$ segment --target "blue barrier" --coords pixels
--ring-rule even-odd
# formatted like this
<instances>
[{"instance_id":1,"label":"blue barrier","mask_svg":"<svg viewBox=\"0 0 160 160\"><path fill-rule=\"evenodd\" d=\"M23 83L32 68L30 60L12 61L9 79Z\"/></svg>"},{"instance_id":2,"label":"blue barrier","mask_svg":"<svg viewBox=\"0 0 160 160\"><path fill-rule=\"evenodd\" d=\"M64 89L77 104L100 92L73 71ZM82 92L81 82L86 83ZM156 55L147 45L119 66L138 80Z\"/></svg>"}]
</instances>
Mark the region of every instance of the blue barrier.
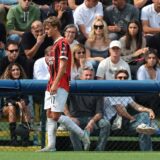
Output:
<instances>
[{"instance_id":1,"label":"blue barrier","mask_svg":"<svg viewBox=\"0 0 160 160\"><path fill-rule=\"evenodd\" d=\"M74 94L91 95L132 95L136 93L137 94L142 94L159 93L160 91L160 82L158 81L152 81L148 80L142 81L129 80L125 81L109 80L75 80L70 82L70 93ZM31 94L35 95L40 94L44 94L45 88L46 90L47 81L45 80L0 80L0 96L5 96L22 93L25 94Z\"/></svg>"}]
</instances>

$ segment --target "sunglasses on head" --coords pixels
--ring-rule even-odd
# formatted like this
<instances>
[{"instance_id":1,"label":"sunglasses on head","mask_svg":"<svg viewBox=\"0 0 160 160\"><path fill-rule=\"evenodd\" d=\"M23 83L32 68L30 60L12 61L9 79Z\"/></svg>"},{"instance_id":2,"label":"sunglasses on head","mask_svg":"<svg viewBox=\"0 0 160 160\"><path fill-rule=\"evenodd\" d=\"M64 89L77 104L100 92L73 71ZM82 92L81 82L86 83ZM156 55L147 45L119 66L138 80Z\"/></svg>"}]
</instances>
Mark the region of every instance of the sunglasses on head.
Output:
<instances>
[{"instance_id":1,"label":"sunglasses on head","mask_svg":"<svg viewBox=\"0 0 160 160\"><path fill-rule=\"evenodd\" d=\"M118 76L117 79L122 79L127 80L129 78L126 76Z\"/></svg>"},{"instance_id":2,"label":"sunglasses on head","mask_svg":"<svg viewBox=\"0 0 160 160\"><path fill-rule=\"evenodd\" d=\"M99 29L97 28L102 29L104 28L104 25L94 25L94 29Z\"/></svg>"},{"instance_id":3,"label":"sunglasses on head","mask_svg":"<svg viewBox=\"0 0 160 160\"><path fill-rule=\"evenodd\" d=\"M18 52L18 49L14 49L12 50L7 50L11 53Z\"/></svg>"}]
</instances>

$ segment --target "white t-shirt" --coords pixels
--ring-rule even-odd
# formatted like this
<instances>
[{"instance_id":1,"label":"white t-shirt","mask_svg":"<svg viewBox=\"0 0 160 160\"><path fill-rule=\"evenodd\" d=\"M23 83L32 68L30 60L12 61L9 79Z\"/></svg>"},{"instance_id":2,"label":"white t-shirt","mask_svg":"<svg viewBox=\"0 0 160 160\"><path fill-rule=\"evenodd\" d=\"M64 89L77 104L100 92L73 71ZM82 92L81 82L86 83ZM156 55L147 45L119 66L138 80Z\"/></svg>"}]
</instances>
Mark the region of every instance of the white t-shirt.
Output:
<instances>
[{"instance_id":1,"label":"white t-shirt","mask_svg":"<svg viewBox=\"0 0 160 160\"><path fill-rule=\"evenodd\" d=\"M129 74L129 79L131 79L131 74L129 65L125 61L120 58L119 62L116 64L112 63L111 58L109 57L101 61L98 67L97 71L96 76L99 77L103 78L107 80L111 80L115 79L115 74L118 70L123 69L127 70Z\"/></svg>"},{"instance_id":2,"label":"white t-shirt","mask_svg":"<svg viewBox=\"0 0 160 160\"><path fill-rule=\"evenodd\" d=\"M149 22L149 26L153 28L160 28L160 13L157 13L154 8L154 4L150 4L152 5L148 5L142 8L141 15L141 20L148 21Z\"/></svg>"},{"instance_id":3,"label":"white t-shirt","mask_svg":"<svg viewBox=\"0 0 160 160\"><path fill-rule=\"evenodd\" d=\"M74 23L77 25L83 25L81 24L85 25L86 29L86 33L89 33L91 30L91 26L94 20L97 16L103 16L103 7L101 2L97 2L99 3L94 7L90 8L86 7L85 2L84 3L77 7L73 15L74 17Z\"/></svg>"},{"instance_id":4,"label":"white t-shirt","mask_svg":"<svg viewBox=\"0 0 160 160\"><path fill-rule=\"evenodd\" d=\"M48 80L50 76L47 63L46 64L45 57L43 57L35 61L34 65L33 74L33 78L39 80Z\"/></svg>"}]
</instances>

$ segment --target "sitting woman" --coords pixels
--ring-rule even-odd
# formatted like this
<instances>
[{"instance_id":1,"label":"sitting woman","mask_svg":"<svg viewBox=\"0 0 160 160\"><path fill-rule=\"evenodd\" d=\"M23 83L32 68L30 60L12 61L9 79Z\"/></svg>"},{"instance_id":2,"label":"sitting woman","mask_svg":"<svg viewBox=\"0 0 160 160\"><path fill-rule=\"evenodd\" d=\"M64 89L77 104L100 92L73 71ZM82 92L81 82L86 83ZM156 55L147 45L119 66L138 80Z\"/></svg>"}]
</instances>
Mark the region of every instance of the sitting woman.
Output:
<instances>
[{"instance_id":1,"label":"sitting woman","mask_svg":"<svg viewBox=\"0 0 160 160\"><path fill-rule=\"evenodd\" d=\"M106 24L102 19L95 19L92 25L91 32L90 31L89 36L85 44L85 46L89 51L87 53L87 59L91 60L93 66L96 71L98 66L98 65L100 61L101 61L108 56L108 48L110 41L108 37L107 25Z\"/></svg>"},{"instance_id":2,"label":"sitting woman","mask_svg":"<svg viewBox=\"0 0 160 160\"><path fill-rule=\"evenodd\" d=\"M21 94L15 96L5 97L4 100L3 114L7 116L8 116L9 126L11 138L11 145L17 145L16 125L17 117L18 113L20 116L20 118L22 122L25 126L29 127L30 118L30 114L28 106L29 102L28 97ZM1 79L9 79L13 80L24 79L26 78L26 75L23 69L19 64L15 63L11 63L6 69L4 73L2 74ZM28 135L24 135L25 138L22 138L22 144L23 146L27 146L28 145L29 137L29 133Z\"/></svg>"},{"instance_id":3,"label":"sitting woman","mask_svg":"<svg viewBox=\"0 0 160 160\"><path fill-rule=\"evenodd\" d=\"M143 57L145 53L148 49L146 46L146 40L143 35L141 23L140 22L136 20L131 20L128 25L126 34L120 40L122 46L121 53L122 59L129 63L129 64L131 68L132 75L134 75L133 79L134 78L136 77L135 75L137 70L139 66L139 64L143 64L140 62L143 62Z\"/></svg>"},{"instance_id":4,"label":"sitting woman","mask_svg":"<svg viewBox=\"0 0 160 160\"><path fill-rule=\"evenodd\" d=\"M79 79L79 76L81 68L83 68L87 66L88 67L89 67L93 68L92 64L86 59L86 51L85 47L81 44L76 44L72 49L72 59L71 74L71 80Z\"/></svg>"},{"instance_id":5,"label":"sitting woman","mask_svg":"<svg viewBox=\"0 0 160 160\"><path fill-rule=\"evenodd\" d=\"M155 80L160 81L160 69L158 65L159 61L157 54L157 51L154 49L150 49L146 52L145 59L145 64L144 64L138 69L137 74L137 80ZM142 105L151 106L154 111L158 117L159 115L160 117L160 99L159 94L152 94L148 95L142 96L137 96L136 98L138 102L142 104Z\"/></svg>"},{"instance_id":6,"label":"sitting woman","mask_svg":"<svg viewBox=\"0 0 160 160\"><path fill-rule=\"evenodd\" d=\"M71 49L72 49L72 48L74 45L79 43L76 39L77 34L78 34L77 28L74 24L71 24L67 25L64 29L64 36L67 40L69 44Z\"/></svg>"}]
</instances>

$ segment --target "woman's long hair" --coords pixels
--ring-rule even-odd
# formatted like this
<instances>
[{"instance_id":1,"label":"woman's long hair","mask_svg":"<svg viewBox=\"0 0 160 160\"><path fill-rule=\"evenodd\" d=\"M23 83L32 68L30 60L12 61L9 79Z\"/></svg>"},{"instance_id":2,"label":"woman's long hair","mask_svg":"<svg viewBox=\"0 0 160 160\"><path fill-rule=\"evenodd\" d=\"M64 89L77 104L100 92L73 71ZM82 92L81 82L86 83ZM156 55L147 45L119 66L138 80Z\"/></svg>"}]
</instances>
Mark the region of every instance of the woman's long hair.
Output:
<instances>
[{"instance_id":1,"label":"woman's long hair","mask_svg":"<svg viewBox=\"0 0 160 160\"><path fill-rule=\"evenodd\" d=\"M137 20L134 19L132 20L128 23L127 30L125 35L126 37L125 41L126 45L126 49L130 49L131 47L131 43L133 39L129 32L129 25L132 23L136 24L138 28L138 31L136 37L135 36L136 40L137 50L141 48L142 46L143 37L142 39L143 35L142 27L141 23Z\"/></svg>"},{"instance_id":2,"label":"woman's long hair","mask_svg":"<svg viewBox=\"0 0 160 160\"><path fill-rule=\"evenodd\" d=\"M12 63L10 64L9 64L2 75L0 79L14 79L12 76L12 68L14 65L18 67L20 70L20 75L19 79L26 79L27 77L25 72L21 65L17 63Z\"/></svg>"}]
</instances>

